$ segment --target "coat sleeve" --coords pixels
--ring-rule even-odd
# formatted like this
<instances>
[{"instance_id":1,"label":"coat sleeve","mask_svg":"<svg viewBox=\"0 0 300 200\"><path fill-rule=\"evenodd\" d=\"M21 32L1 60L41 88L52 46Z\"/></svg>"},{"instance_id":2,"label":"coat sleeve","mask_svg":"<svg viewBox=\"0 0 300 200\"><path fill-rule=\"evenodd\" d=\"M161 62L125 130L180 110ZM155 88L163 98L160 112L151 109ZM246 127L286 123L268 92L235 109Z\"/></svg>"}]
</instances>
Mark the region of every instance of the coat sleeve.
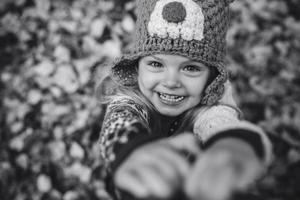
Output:
<instances>
[{"instance_id":1,"label":"coat sleeve","mask_svg":"<svg viewBox=\"0 0 300 200\"><path fill-rule=\"evenodd\" d=\"M109 170L114 166L116 162L121 162L118 160L125 156L124 149L128 149L130 144L134 141L138 140L141 138L147 137L150 135L150 131L148 129L148 117L146 111L139 105L129 98L120 97L115 99L108 104L103 122L99 140L100 146L100 152L103 159L106 165Z\"/></svg>"},{"instance_id":2,"label":"coat sleeve","mask_svg":"<svg viewBox=\"0 0 300 200\"><path fill-rule=\"evenodd\" d=\"M216 106L207 107L203 108L196 118L193 129L193 131L200 139L203 144L207 146L221 138L228 137L234 137L242 139L247 142L252 146L259 157L261 157L265 164L268 165L271 161L272 155L271 150L272 148L271 143L267 135L261 128L254 124L247 121L241 119L241 115L239 110L231 106L225 105L214 105Z\"/></svg>"},{"instance_id":3,"label":"coat sleeve","mask_svg":"<svg viewBox=\"0 0 300 200\"><path fill-rule=\"evenodd\" d=\"M151 134L148 125L148 115L145 109L128 97L117 97L107 105L106 111L100 134L99 143L101 156L104 161L106 174L104 178L105 180L106 189L113 199L133 199L131 195L118 189L114 184L113 178L116 170L129 155L137 148L145 144L158 139L157 136Z\"/></svg>"}]
</instances>

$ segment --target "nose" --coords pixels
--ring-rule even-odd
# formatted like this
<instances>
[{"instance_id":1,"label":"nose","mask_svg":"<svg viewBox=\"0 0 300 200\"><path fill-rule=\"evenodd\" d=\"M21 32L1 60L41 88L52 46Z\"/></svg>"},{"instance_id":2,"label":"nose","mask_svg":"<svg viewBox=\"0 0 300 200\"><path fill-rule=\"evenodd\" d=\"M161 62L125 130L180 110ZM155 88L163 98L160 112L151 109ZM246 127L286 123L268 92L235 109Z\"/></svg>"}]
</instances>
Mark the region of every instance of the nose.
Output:
<instances>
[{"instance_id":1,"label":"nose","mask_svg":"<svg viewBox=\"0 0 300 200\"><path fill-rule=\"evenodd\" d=\"M179 75L175 70L167 70L164 75L163 84L166 87L170 89L172 89L181 87L181 83Z\"/></svg>"}]
</instances>

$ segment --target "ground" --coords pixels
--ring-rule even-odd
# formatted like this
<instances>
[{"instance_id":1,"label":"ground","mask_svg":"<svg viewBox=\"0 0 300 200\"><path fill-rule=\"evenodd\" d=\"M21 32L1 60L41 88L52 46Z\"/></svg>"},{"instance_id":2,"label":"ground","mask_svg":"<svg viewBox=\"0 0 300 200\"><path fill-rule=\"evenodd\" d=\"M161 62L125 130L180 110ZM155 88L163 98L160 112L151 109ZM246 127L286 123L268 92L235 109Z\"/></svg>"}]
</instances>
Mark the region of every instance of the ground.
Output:
<instances>
[{"instance_id":1,"label":"ground","mask_svg":"<svg viewBox=\"0 0 300 200\"><path fill-rule=\"evenodd\" d=\"M134 3L129 0L50 0L2 0L0 4L0 100L0 196L2 200L51 199L75 200L80 199L109 199L103 184L103 163L100 157L97 142L103 116L102 109L94 96L95 71L121 54L132 39L135 18ZM274 146L274 160L266 176L262 178L252 192L266 200L300 200L300 168L300 37L300 2L296 0L237 0L231 5L232 21L227 37L228 45L227 63L235 90L238 103L245 114L245 118L263 127L271 138ZM245 195L243 199L250 198L250 195Z\"/></svg>"}]
</instances>

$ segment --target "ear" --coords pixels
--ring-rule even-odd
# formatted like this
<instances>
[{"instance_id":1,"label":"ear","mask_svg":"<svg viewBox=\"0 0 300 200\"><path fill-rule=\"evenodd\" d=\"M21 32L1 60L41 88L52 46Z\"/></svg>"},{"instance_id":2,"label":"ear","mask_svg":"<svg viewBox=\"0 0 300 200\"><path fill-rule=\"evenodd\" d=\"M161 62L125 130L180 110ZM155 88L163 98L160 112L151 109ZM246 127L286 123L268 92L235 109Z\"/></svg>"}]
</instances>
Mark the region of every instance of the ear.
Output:
<instances>
[{"instance_id":1,"label":"ear","mask_svg":"<svg viewBox=\"0 0 300 200\"><path fill-rule=\"evenodd\" d=\"M228 6L230 6L228 5L234 1L235 0L223 0L225 1L225 5Z\"/></svg>"}]
</instances>

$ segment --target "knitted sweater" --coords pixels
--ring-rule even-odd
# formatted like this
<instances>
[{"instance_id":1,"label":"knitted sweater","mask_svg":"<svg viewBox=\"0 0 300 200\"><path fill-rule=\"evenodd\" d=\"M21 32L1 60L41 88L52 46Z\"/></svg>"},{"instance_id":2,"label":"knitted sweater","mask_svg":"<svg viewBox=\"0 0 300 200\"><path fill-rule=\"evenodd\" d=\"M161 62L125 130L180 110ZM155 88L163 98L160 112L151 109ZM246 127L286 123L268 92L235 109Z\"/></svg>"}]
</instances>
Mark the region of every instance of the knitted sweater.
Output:
<instances>
[{"instance_id":1,"label":"knitted sweater","mask_svg":"<svg viewBox=\"0 0 300 200\"><path fill-rule=\"evenodd\" d=\"M116 199L128 199L115 188L112 179L114 173L118 167L133 150L146 143L162 138L171 136L176 132L182 121L180 116L172 118L164 117L163 128L164 132L158 133L151 132L150 127L150 114L141 106L129 97L119 97L110 102L107 106L106 112L100 136L100 146L101 154L106 164L107 174L106 183L108 192ZM196 121L191 131L198 137L204 148L210 145L221 138L228 137L236 137L247 141L254 149L256 153L266 164L270 162L271 156L271 146L269 141L264 132L253 124L239 119L238 112L232 107L224 105L215 105L217 106L207 107L198 114ZM226 131L228 130L235 130L233 131ZM127 198L132 199L132 197Z\"/></svg>"}]
</instances>

